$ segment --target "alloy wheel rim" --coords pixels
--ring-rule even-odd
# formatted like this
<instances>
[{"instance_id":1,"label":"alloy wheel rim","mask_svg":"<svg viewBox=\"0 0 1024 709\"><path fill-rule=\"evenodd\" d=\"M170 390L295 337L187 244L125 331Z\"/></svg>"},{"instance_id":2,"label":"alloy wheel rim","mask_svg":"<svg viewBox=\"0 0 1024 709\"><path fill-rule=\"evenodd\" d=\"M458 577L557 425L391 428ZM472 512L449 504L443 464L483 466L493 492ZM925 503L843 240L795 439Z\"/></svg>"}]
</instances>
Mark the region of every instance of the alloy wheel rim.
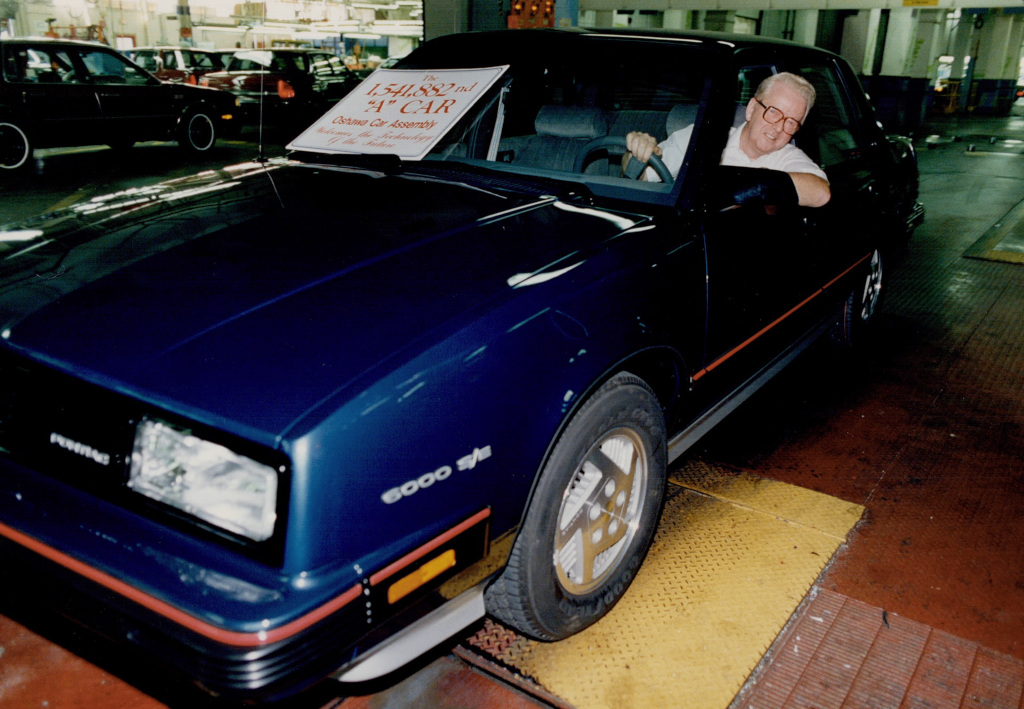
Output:
<instances>
[{"instance_id":1,"label":"alloy wheel rim","mask_svg":"<svg viewBox=\"0 0 1024 709\"><path fill-rule=\"evenodd\" d=\"M586 594L601 586L618 567L638 530L646 496L649 460L639 435L630 428L618 428L606 434L590 449L564 491L556 522L553 560L559 582L568 593L576 595Z\"/></svg>"},{"instance_id":2,"label":"alloy wheel rim","mask_svg":"<svg viewBox=\"0 0 1024 709\"><path fill-rule=\"evenodd\" d=\"M861 300L862 304L860 316L863 321L868 321L873 317L881 297L882 281L882 266L880 252L876 249L872 255L869 272L865 280L864 289Z\"/></svg>"}]
</instances>

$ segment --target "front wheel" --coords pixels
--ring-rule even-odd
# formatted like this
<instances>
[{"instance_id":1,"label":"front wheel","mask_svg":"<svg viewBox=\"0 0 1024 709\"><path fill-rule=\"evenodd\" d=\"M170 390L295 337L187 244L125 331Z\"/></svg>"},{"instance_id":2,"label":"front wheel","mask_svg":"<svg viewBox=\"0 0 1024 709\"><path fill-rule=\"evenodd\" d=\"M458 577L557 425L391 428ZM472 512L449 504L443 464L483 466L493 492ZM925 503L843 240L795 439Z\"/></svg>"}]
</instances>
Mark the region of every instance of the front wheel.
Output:
<instances>
[{"instance_id":1,"label":"front wheel","mask_svg":"<svg viewBox=\"0 0 1024 709\"><path fill-rule=\"evenodd\" d=\"M193 109L182 117L178 127L177 141L180 147L191 153L203 153L212 149L216 141L216 128L214 120L205 109Z\"/></svg>"},{"instance_id":2,"label":"front wheel","mask_svg":"<svg viewBox=\"0 0 1024 709\"><path fill-rule=\"evenodd\" d=\"M666 482L667 450L664 418L657 398L641 379L623 372L607 382L583 405L559 438L542 471L529 508L505 569L485 593L488 612L521 632L540 640L560 640L596 622L614 606L628 588L649 548L660 515Z\"/></svg>"},{"instance_id":3,"label":"front wheel","mask_svg":"<svg viewBox=\"0 0 1024 709\"><path fill-rule=\"evenodd\" d=\"M25 129L19 124L9 120L0 119L0 169L7 170L16 170L25 166L31 159L33 152L33 146Z\"/></svg>"},{"instance_id":4,"label":"front wheel","mask_svg":"<svg viewBox=\"0 0 1024 709\"><path fill-rule=\"evenodd\" d=\"M859 346L867 336L880 308L883 291L883 261L881 251L875 248L871 256L861 285L849 293L839 320L833 329L832 336L837 343L847 347Z\"/></svg>"}]
</instances>

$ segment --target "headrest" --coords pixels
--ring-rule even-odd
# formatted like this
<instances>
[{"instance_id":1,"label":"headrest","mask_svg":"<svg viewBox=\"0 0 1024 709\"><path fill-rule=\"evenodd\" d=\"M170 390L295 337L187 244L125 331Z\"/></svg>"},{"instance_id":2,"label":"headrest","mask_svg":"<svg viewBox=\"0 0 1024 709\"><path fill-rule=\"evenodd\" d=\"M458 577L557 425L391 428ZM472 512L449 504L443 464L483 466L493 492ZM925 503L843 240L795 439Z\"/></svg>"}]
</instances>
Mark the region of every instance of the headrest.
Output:
<instances>
[{"instance_id":1,"label":"headrest","mask_svg":"<svg viewBox=\"0 0 1024 709\"><path fill-rule=\"evenodd\" d=\"M672 107L666 119L666 129L668 136L681 129L693 124L695 121L698 108L698 104L677 104ZM734 114L733 127L740 128L746 121L745 114L747 103L737 104Z\"/></svg>"},{"instance_id":2,"label":"headrest","mask_svg":"<svg viewBox=\"0 0 1024 709\"><path fill-rule=\"evenodd\" d=\"M697 111L699 104L677 104L672 107L666 119L666 129L668 136L686 127L695 123Z\"/></svg>"},{"instance_id":3,"label":"headrest","mask_svg":"<svg viewBox=\"0 0 1024 709\"><path fill-rule=\"evenodd\" d=\"M738 128L742 127L746 120L746 113L747 103L737 104L734 116L733 127Z\"/></svg>"},{"instance_id":4,"label":"headrest","mask_svg":"<svg viewBox=\"0 0 1024 709\"><path fill-rule=\"evenodd\" d=\"M607 115L603 110L595 108L547 105L540 108L535 121L535 129L537 134L565 138L595 138L607 135L609 123Z\"/></svg>"}]
</instances>

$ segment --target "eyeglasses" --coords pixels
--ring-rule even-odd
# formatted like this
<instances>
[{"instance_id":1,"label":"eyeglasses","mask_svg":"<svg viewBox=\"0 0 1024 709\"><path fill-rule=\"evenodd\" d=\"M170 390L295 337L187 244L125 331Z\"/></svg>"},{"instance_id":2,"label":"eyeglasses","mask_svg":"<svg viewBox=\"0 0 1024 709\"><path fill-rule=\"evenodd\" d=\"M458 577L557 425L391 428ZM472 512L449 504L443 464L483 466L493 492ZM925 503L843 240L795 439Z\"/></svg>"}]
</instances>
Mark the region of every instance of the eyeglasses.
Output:
<instances>
[{"instance_id":1,"label":"eyeglasses","mask_svg":"<svg viewBox=\"0 0 1024 709\"><path fill-rule=\"evenodd\" d=\"M782 122L782 130L787 134L791 136L796 134L802 126L801 122L791 117L786 117L784 113L773 106L767 106L755 97L754 100L764 109L763 116L766 122L773 124L777 124Z\"/></svg>"}]
</instances>

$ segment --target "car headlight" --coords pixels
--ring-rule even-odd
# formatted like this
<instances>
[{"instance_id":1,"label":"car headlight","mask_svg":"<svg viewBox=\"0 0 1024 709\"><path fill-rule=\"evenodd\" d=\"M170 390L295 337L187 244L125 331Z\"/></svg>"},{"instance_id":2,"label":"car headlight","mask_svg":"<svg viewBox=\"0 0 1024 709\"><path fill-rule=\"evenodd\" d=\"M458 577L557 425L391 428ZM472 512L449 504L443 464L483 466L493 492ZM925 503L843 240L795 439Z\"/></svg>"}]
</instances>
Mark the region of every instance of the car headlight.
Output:
<instances>
[{"instance_id":1,"label":"car headlight","mask_svg":"<svg viewBox=\"0 0 1024 709\"><path fill-rule=\"evenodd\" d=\"M274 468L160 421L143 420L136 429L128 486L134 491L195 516L213 525L256 541L265 541L273 535L277 513L278 474Z\"/></svg>"}]
</instances>

